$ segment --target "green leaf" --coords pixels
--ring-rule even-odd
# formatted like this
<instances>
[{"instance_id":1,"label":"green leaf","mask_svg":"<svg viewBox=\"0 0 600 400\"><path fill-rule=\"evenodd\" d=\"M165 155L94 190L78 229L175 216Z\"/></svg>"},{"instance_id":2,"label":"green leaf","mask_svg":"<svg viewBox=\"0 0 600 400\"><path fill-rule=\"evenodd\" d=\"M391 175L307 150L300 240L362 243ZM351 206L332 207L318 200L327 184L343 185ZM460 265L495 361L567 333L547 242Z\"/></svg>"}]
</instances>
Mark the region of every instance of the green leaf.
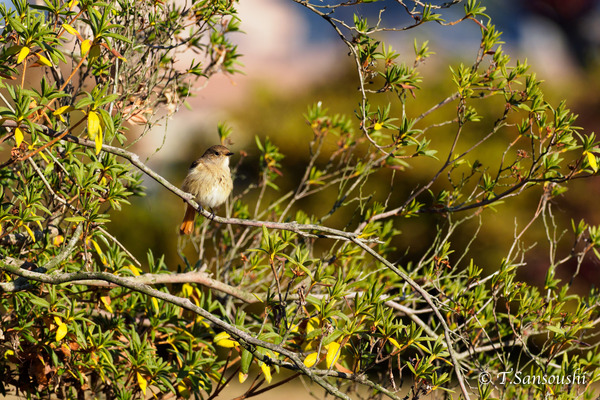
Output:
<instances>
[{"instance_id":1,"label":"green leaf","mask_svg":"<svg viewBox=\"0 0 600 400\"><path fill-rule=\"evenodd\" d=\"M565 331L559 327L558 326L548 325L547 328L550 331L558 334L562 336L564 336L565 335Z\"/></svg>"},{"instance_id":2,"label":"green leaf","mask_svg":"<svg viewBox=\"0 0 600 400\"><path fill-rule=\"evenodd\" d=\"M247 349L243 349L242 351L241 358L241 362L240 366L242 374L248 374L249 369L253 358L253 354L249 351Z\"/></svg>"},{"instance_id":3,"label":"green leaf","mask_svg":"<svg viewBox=\"0 0 600 400\"><path fill-rule=\"evenodd\" d=\"M83 222L87 221L87 219L83 217L79 216L72 216L74 217L69 217L65 218L65 221L68 222Z\"/></svg>"},{"instance_id":4,"label":"green leaf","mask_svg":"<svg viewBox=\"0 0 600 400\"><path fill-rule=\"evenodd\" d=\"M35 305L36 305L43 308L50 308L50 303L44 299L39 297L33 296L32 296L29 301Z\"/></svg>"}]
</instances>

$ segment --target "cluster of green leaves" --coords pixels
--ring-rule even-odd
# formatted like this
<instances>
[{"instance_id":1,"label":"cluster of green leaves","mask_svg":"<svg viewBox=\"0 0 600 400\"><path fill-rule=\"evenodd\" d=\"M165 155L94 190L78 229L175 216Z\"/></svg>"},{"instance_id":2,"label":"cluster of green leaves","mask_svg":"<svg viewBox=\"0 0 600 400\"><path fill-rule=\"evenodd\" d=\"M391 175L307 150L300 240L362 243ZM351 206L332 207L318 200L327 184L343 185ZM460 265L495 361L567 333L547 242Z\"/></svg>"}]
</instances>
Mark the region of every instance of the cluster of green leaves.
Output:
<instances>
[{"instance_id":1,"label":"cluster of green leaves","mask_svg":"<svg viewBox=\"0 0 600 400\"><path fill-rule=\"evenodd\" d=\"M137 398L145 394L151 385L153 391L178 393L183 396L210 390L217 379L222 361L217 361L210 331L202 318L190 318L182 310L171 305L151 301L145 296L122 289L95 291L92 296L85 289L65 291L61 286L47 286L3 301L3 307L11 311L3 319L3 333L7 342L3 346L3 362L0 368L3 372L2 390L4 394L12 386L26 393L42 395L51 392L60 393L63 397L72 398L89 391L108 398ZM188 285L181 285L174 293L194 299L197 305L211 311L219 308L219 303ZM113 246L104 251L101 259L112 264L121 250ZM139 275L139 270L131 265L126 265L115 273L123 276ZM154 273L168 273L165 263L149 258ZM80 264L71 261L70 267L81 268ZM73 254L84 259L84 254ZM120 300L111 303L111 298Z\"/></svg>"},{"instance_id":2,"label":"cluster of green leaves","mask_svg":"<svg viewBox=\"0 0 600 400\"><path fill-rule=\"evenodd\" d=\"M238 54L228 35L238 29L233 2L196 1L191 6L159 1L140 1L48 0L38 4L18 0L0 6L3 29L0 39L0 155L0 265L15 262L27 269L47 272L102 272L131 277L140 276L142 265L103 227L111 218L111 212L129 204L129 197L144 194L141 175L115 155L101 150L105 145L128 146L137 139L129 128L133 125L143 125L142 136L153 122L160 105L173 112L189 94L189 88L198 78L207 79L219 71L235 72ZM53 393L72 399L86 392L100 394L108 398L139 398L150 390L184 396L211 390L222 362L217 360L207 323L179 309L122 288L42 285L30 284L25 291L3 293L0 302L3 316L0 325L0 394L15 390L33 397L46 397ZM195 300L197 305L211 311L219 307L218 303L189 285L179 285L174 291ZM174 63L178 53L193 49L203 58L183 70ZM143 270L152 273L167 273L167 265L150 257ZM0 275L2 285L16 284L16 277L3 271Z\"/></svg>"}]
</instances>

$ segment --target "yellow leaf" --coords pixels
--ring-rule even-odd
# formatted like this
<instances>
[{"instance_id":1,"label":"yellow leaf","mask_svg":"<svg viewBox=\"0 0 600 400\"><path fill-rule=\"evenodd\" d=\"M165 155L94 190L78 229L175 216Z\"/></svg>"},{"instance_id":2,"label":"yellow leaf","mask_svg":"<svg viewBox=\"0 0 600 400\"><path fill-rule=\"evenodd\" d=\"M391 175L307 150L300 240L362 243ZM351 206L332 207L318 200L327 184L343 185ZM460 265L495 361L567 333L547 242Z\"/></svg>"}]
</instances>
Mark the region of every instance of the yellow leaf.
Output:
<instances>
[{"instance_id":1,"label":"yellow leaf","mask_svg":"<svg viewBox=\"0 0 600 400\"><path fill-rule=\"evenodd\" d=\"M141 273L141 269L138 268L133 265L129 265L128 267L132 272L134 276L139 276Z\"/></svg>"},{"instance_id":2,"label":"yellow leaf","mask_svg":"<svg viewBox=\"0 0 600 400\"><path fill-rule=\"evenodd\" d=\"M239 384L240 383L244 383L248 377L248 374L245 374L240 371L238 375Z\"/></svg>"},{"instance_id":3,"label":"yellow leaf","mask_svg":"<svg viewBox=\"0 0 600 400\"><path fill-rule=\"evenodd\" d=\"M265 377L266 382L269 383L271 382L272 378L270 367L264 363L261 363L260 367Z\"/></svg>"},{"instance_id":4,"label":"yellow leaf","mask_svg":"<svg viewBox=\"0 0 600 400\"><path fill-rule=\"evenodd\" d=\"M229 339L225 339L216 343L218 346L226 348L232 348L240 345L239 344L237 341L236 341Z\"/></svg>"},{"instance_id":5,"label":"yellow leaf","mask_svg":"<svg viewBox=\"0 0 600 400\"><path fill-rule=\"evenodd\" d=\"M449 360L439 357L435 357L435 358L445 362L446 363L451 366L453 366L452 362L449 361Z\"/></svg>"},{"instance_id":6,"label":"yellow leaf","mask_svg":"<svg viewBox=\"0 0 600 400\"><path fill-rule=\"evenodd\" d=\"M113 310L111 306L111 301L110 296L104 296L100 297L101 300L108 312L112 314L113 312Z\"/></svg>"},{"instance_id":7,"label":"yellow leaf","mask_svg":"<svg viewBox=\"0 0 600 400\"><path fill-rule=\"evenodd\" d=\"M333 342L328 345L327 346L326 365L329 370L334 364L335 364L338 359L340 355L340 344L336 342Z\"/></svg>"},{"instance_id":8,"label":"yellow leaf","mask_svg":"<svg viewBox=\"0 0 600 400\"><path fill-rule=\"evenodd\" d=\"M88 114L87 129L88 127L88 136L95 141L95 146L96 154L100 154L99 153L102 147L103 138L102 131L101 123L100 119L98 115L95 111L90 111Z\"/></svg>"},{"instance_id":9,"label":"yellow leaf","mask_svg":"<svg viewBox=\"0 0 600 400\"><path fill-rule=\"evenodd\" d=\"M103 138L102 132L101 131L96 135L95 140L95 148L96 154L99 154L102 148Z\"/></svg>"},{"instance_id":10,"label":"yellow leaf","mask_svg":"<svg viewBox=\"0 0 600 400\"><path fill-rule=\"evenodd\" d=\"M189 297L193 295L194 289L192 285L188 283L185 283L182 287L182 292L185 297Z\"/></svg>"},{"instance_id":11,"label":"yellow leaf","mask_svg":"<svg viewBox=\"0 0 600 400\"><path fill-rule=\"evenodd\" d=\"M91 139L95 139L96 135L101 132L101 128L100 119L98 115L95 111L89 111L88 116L87 125L88 131L88 135Z\"/></svg>"},{"instance_id":12,"label":"yellow leaf","mask_svg":"<svg viewBox=\"0 0 600 400\"><path fill-rule=\"evenodd\" d=\"M213 340L216 345L222 347L228 348L232 348L240 345L237 341L230 339L230 334L224 331L216 335Z\"/></svg>"},{"instance_id":13,"label":"yellow leaf","mask_svg":"<svg viewBox=\"0 0 600 400\"><path fill-rule=\"evenodd\" d=\"M401 349L401 347L399 343L394 339L392 338L388 338L388 341L394 346L399 349Z\"/></svg>"},{"instance_id":14,"label":"yellow leaf","mask_svg":"<svg viewBox=\"0 0 600 400\"><path fill-rule=\"evenodd\" d=\"M35 54L39 57L38 58L39 63L50 67L53 65L47 58L40 54Z\"/></svg>"},{"instance_id":15,"label":"yellow leaf","mask_svg":"<svg viewBox=\"0 0 600 400\"><path fill-rule=\"evenodd\" d=\"M229 333L225 331L224 331L214 336L213 340L215 343L221 340L227 339L231 337Z\"/></svg>"},{"instance_id":16,"label":"yellow leaf","mask_svg":"<svg viewBox=\"0 0 600 400\"><path fill-rule=\"evenodd\" d=\"M22 131L18 126L17 128L15 128L14 136L17 148L21 144L24 138L24 135Z\"/></svg>"},{"instance_id":17,"label":"yellow leaf","mask_svg":"<svg viewBox=\"0 0 600 400\"><path fill-rule=\"evenodd\" d=\"M421 349L426 352L429 352L429 350L418 342L414 342L415 345Z\"/></svg>"},{"instance_id":18,"label":"yellow leaf","mask_svg":"<svg viewBox=\"0 0 600 400\"><path fill-rule=\"evenodd\" d=\"M56 324L57 325L63 324L62 323L62 321L60 317L56 316L54 316L54 320Z\"/></svg>"},{"instance_id":19,"label":"yellow leaf","mask_svg":"<svg viewBox=\"0 0 600 400\"><path fill-rule=\"evenodd\" d=\"M306 332L309 333L318 328L319 328L320 322L318 317L312 317L308 322L306 328Z\"/></svg>"},{"instance_id":20,"label":"yellow leaf","mask_svg":"<svg viewBox=\"0 0 600 400\"><path fill-rule=\"evenodd\" d=\"M137 375L137 379L138 385L142 391L144 395L146 394L147 382L145 378L138 372L135 374Z\"/></svg>"},{"instance_id":21,"label":"yellow leaf","mask_svg":"<svg viewBox=\"0 0 600 400\"><path fill-rule=\"evenodd\" d=\"M204 326L205 328L209 328L210 326L203 317L199 316L197 316L195 320L195 322L200 324Z\"/></svg>"},{"instance_id":22,"label":"yellow leaf","mask_svg":"<svg viewBox=\"0 0 600 400\"><path fill-rule=\"evenodd\" d=\"M159 305L158 300L154 297L152 297L151 300L154 307L157 312L159 311Z\"/></svg>"},{"instance_id":23,"label":"yellow leaf","mask_svg":"<svg viewBox=\"0 0 600 400\"><path fill-rule=\"evenodd\" d=\"M96 251L101 257L102 255L102 251L100 247L97 243L97 242L92 239L89 239L89 240L92 244Z\"/></svg>"},{"instance_id":24,"label":"yellow leaf","mask_svg":"<svg viewBox=\"0 0 600 400\"><path fill-rule=\"evenodd\" d=\"M63 114L68 111L72 111L74 108L71 106L67 106L64 106L57 109L53 112L53 115L58 116L60 117L61 122L66 122L62 115Z\"/></svg>"},{"instance_id":25,"label":"yellow leaf","mask_svg":"<svg viewBox=\"0 0 600 400\"><path fill-rule=\"evenodd\" d=\"M58 326L58 328L56 332L56 341L59 341L63 339L66 335L68 331L68 329L67 325L61 322Z\"/></svg>"},{"instance_id":26,"label":"yellow leaf","mask_svg":"<svg viewBox=\"0 0 600 400\"><path fill-rule=\"evenodd\" d=\"M187 387L182 383L180 383L177 387L179 395L182 397L180 398L189 398L189 391Z\"/></svg>"},{"instance_id":27,"label":"yellow leaf","mask_svg":"<svg viewBox=\"0 0 600 400\"><path fill-rule=\"evenodd\" d=\"M26 230L31 238L34 243L35 241L35 236L33 232L27 225L23 225Z\"/></svg>"},{"instance_id":28,"label":"yellow leaf","mask_svg":"<svg viewBox=\"0 0 600 400\"><path fill-rule=\"evenodd\" d=\"M38 154L43 158L45 162L49 164L51 163L48 158L48 157L45 156L43 152L39 152ZM32 147L34 146L29 146Z\"/></svg>"},{"instance_id":29,"label":"yellow leaf","mask_svg":"<svg viewBox=\"0 0 600 400\"><path fill-rule=\"evenodd\" d=\"M593 153L589 152L585 151L589 163L594 172L598 172L598 166L595 155Z\"/></svg>"},{"instance_id":30,"label":"yellow leaf","mask_svg":"<svg viewBox=\"0 0 600 400\"><path fill-rule=\"evenodd\" d=\"M92 43L90 40L86 39L81 44L81 54L84 55L88 53L92 45Z\"/></svg>"},{"instance_id":31,"label":"yellow leaf","mask_svg":"<svg viewBox=\"0 0 600 400\"><path fill-rule=\"evenodd\" d=\"M24 46L23 46L19 52L17 59L17 64L20 64L27 56L30 52L30 50L28 47Z\"/></svg>"},{"instance_id":32,"label":"yellow leaf","mask_svg":"<svg viewBox=\"0 0 600 400\"><path fill-rule=\"evenodd\" d=\"M315 344L317 344L314 340L313 341L309 341L304 347L304 351L308 351L315 350Z\"/></svg>"},{"instance_id":33,"label":"yellow leaf","mask_svg":"<svg viewBox=\"0 0 600 400\"><path fill-rule=\"evenodd\" d=\"M383 126L382 124L378 122L379 123L375 123L374 128L374 130L379 131L377 130L381 130Z\"/></svg>"},{"instance_id":34,"label":"yellow leaf","mask_svg":"<svg viewBox=\"0 0 600 400\"><path fill-rule=\"evenodd\" d=\"M318 359L318 353L314 352L306 356L306 357L303 362L305 366L309 368L315 365Z\"/></svg>"},{"instance_id":35,"label":"yellow leaf","mask_svg":"<svg viewBox=\"0 0 600 400\"><path fill-rule=\"evenodd\" d=\"M60 115L66 112L67 111L72 111L73 109L73 107L68 105L67 106L63 106L57 109L53 112L53 115Z\"/></svg>"},{"instance_id":36,"label":"yellow leaf","mask_svg":"<svg viewBox=\"0 0 600 400\"><path fill-rule=\"evenodd\" d=\"M63 24L62 26L66 31L75 36L80 36L77 30L68 24Z\"/></svg>"},{"instance_id":37,"label":"yellow leaf","mask_svg":"<svg viewBox=\"0 0 600 400\"><path fill-rule=\"evenodd\" d=\"M257 294L253 293L252 294L258 301L262 303L263 301Z\"/></svg>"}]
</instances>

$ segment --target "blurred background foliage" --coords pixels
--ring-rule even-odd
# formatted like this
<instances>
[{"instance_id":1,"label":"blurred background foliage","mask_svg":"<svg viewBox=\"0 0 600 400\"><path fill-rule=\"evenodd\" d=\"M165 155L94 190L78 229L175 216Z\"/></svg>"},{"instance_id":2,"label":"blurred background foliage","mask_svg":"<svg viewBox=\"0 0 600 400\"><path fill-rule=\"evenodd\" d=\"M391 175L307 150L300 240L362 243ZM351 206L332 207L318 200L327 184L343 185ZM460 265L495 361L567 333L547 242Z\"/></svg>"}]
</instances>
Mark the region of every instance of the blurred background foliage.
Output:
<instances>
[{"instance_id":1,"label":"blurred background foliage","mask_svg":"<svg viewBox=\"0 0 600 400\"><path fill-rule=\"evenodd\" d=\"M342 56L348 51L322 19L291 3L283 4L267 0L256 0L251 4L240 2L241 33L233 38L240 43L244 75L228 76L212 80L207 87L187 100L191 110L181 109L168 124L156 128L139 143L149 153L156 151L148 162L176 184L182 181L189 164L209 146L218 142L217 125L224 120L233 130L233 164L239 163L236 175L234 194L242 191L258 179L258 153L253 137L270 138L286 157L282 162L283 180L278 181L281 193L292 190L300 179L309 156L307 144L313 133L303 118L308 106L318 100L333 114L345 114L358 108L358 85L352 58ZM510 1L483 2L498 29L503 32L504 50L515 57L526 58L543 83L545 99L554 105L567 98L567 107L580 116L576 124L588 131L596 131L600 121L598 117L600 78L598 72L598 32L583 29L600 20L597 1L560 2L539 0L530 2ZM476 55L479 28L473 23L444 27L429 24L421 31L418 27L403 34L401 43L380 33L381 39L399 49L401 61L411 62L413 39L427 40L434 54L419 68L423 81L416 97L407 101L410 117L414 117L454 92L449 66L456 68L461 62L470 63ZM144 259L147 247L164 256L168 266L183 262L176 251L176 227L183 213L184 205L165 190L153 190L154 182L148 182L148 197L137 198L114 217L109 227L140 259ZM532 217L543 189L537 187L483 212L481 216L484 226L468 253L488 272L497 269L506 251L516 227L523 227ZM583 218L592 225L600 223L596 202L600 192L596 179L572 180L566 194L553 199L556 224L565 228ZM406 260L421 253L435 235L440 218L432 215L403 221L402 248L409 251L397 254L395 258ZM537 285L543 285L547 267L547 250L538 244L546 241L544 225L539 220L523 239L530 245L527 268L519 271L519 277ZM410 189L432 177L444 160L411 159L411 167L395 171L407 191L400 197L407 198ZM469 124L465 134L475 138L497 119L502 99L481 101L476 110L483 116L483 126ZM391 1L360 5L359 10L365 17L378 18L377 12L384 2L383 22L408 18L399 5ZM574 287L582 293L600 285L597 260L587 258ZM391 170L377 173L372 187L374 201L384 201L388 192ZM477 150L475 156L491 160L504 151L506 137L500 136ZM461 227L453 242L462 249L477 231L480 221L474 219ZM313 197L295 207L327 211L334 200L326 190L321 197ZM452 136L441 126L431 135L433 148L448 149ZM425 117L417 127L452 119L456 112L451 105L435 112L436 122ZM569 264L558 269L556 277L570 279L576 265ZM394 103L394 94L388 93L375 98L374 104ZM333 227L347 221L347 215L336 214L328 221ZM188 248L186 254L193 262L195 254ZM334 150L335 142L324 145ZM255 15L264 15L257 23ZM166 137L166 131L177 133ZM392 115L402 110L392 109Z\"/></svg>"}]
</instances>

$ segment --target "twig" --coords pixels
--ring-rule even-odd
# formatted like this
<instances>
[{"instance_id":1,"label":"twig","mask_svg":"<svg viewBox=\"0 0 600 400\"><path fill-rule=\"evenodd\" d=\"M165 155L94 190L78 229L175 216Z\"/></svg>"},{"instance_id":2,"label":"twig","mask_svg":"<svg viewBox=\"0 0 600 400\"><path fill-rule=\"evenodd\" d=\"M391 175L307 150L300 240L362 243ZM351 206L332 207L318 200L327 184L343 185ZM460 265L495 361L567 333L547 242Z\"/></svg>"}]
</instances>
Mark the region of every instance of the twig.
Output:
<instances>
[{"instance_id":1,"label":"twig","mask_svg":"<svg viewBox=\"0 0 600 400\"><path fill-rule=\"evenodd\" d=\"M470 349L456 355L456 359L461 360L469 357L473 357L477 353L492 351L498 351L499 348L517 346L522 346L523 344L514 340L506 340L501 342L495 343L490 343L490 344L477 347Z\"/></svg>"},{"instance_id":2,"label":"twig","mask_svg":"<svg viewBox=\"0 0 600 400\"><path fill-rule=\"evenodd\" d=\"M77 242L82 234L84 226L84 223L80 223L77 227L72 237L65 248L55 257L42 266L47 270L49 270L59 265L67 259L67 258L73 251Z\"/></svg>"},{"instance_id":3,"label":"twig","mask_svg":"<svg viewBox=\"0 0 600 400\"><path fill-rule=\"evenodd\" d=\"M140 157L136 154L120 148L107 145L102 145L102 150L117 155L126 159L139 169L191 205L203 216L215 222L226 224L260 227L265 227L269 229L275 229L291 231L305 237L314 238L326 238L349 241L358 237L361 233L349 232L314 224L300 224L295 221L285 223L277 222L232 218L227 218L214 215L203 209L196 203L191 195L178 188L140 161ZM89 140L68 135L63 139L88 147L95 148L95 143ZM365 242L378 242L378 239L359 239ZM314 231L319 233L310 233Z\"/></svg>"},{"instance_id":4,"label":"twig","mask_svg":"<svg viewBox=\"0 0 600 400\"><path fill-rule=\"evenodd\" d=\"M461 370L461 367L457 358L456 352L453 347L453 343L450 336L450 329L444 317L441 313L428 292L426 291L406 274L370 247L360 241L352 240L357 245L362 248L376 259L382 263L399 276L421 295L425 301L432 309L437 318L444 330L444 334L448 352L449 352L456 376L462 392L466 400L470 400L470 399Z\"/></svg>"},{"instance_id":5,"label":"twig","mask_svg":"<svg viewBox=\"0 0 600 400\"><path fill-rule=\"evenodd\" d=\"M122 157L170 191L181 198L186 202L191 205L202 215L207 218L219 223L257 227L265 227L269 229L287 230L309 238L327 238L346 241L350 241L356 239L360 236L360 232L349 232L315 224L300 224L295 221L284 223L278 222L231 218L226 218L215 215L203 209L195 201L192 195L185 192L174 185L150 168L140 160L139 155L121 148L103 144L101 150L109 153ZM70 135L67 135L68 130L61 132L57 132L45 126L37 125L36 127L48 135L91 148L96 148L95 142L90 140ZM379 239L367 238L361 238L360 241L367 243L379 243ZM14 121L4 121L1 126L8 127L13 127L17 125ZM40 151L36 150L32 154Z\"/></svg>"}]
</instances>

